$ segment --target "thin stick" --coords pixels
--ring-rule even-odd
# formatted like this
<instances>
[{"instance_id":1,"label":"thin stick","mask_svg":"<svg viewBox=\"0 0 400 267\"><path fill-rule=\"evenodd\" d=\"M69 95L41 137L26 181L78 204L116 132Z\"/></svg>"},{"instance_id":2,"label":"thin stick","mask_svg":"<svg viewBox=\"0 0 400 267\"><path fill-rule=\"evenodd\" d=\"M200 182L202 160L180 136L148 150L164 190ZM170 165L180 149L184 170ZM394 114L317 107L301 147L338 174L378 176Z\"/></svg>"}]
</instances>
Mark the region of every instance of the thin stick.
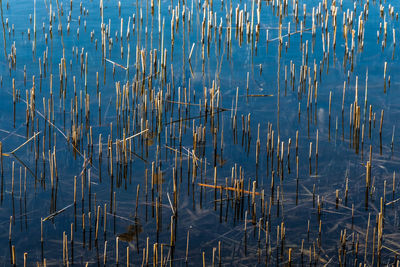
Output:
<instances>
[{"instance_id":1,"label":"thin stick","mask_svg":"<svg viewBox=\"0 0 400 267\"><path fill-rule=\"evenodd\" d=\"M198 183L199 186L212 188L217 189L227 190L232 191L237 191L237 189L233 187L228 187L212 185L208 184ZM249 194L253 194L253 192L251 191L240 189L239 191L242 193ZM260 193L258 192L254 192L255 195L260 195Z\"/></svg>"},{"instance_id":2,"label":"thin stick","mask_svg":"<svg viewBox=\"0 0 400 267\"><path fill-rule=\"evenodd\" d=\"M8 153L10 154L13 154L17 151L22 147L28 143L37 136L40 132L40 131L36 133L30 138L22 144L12 151Z\"/></svg>"}]
</instances>

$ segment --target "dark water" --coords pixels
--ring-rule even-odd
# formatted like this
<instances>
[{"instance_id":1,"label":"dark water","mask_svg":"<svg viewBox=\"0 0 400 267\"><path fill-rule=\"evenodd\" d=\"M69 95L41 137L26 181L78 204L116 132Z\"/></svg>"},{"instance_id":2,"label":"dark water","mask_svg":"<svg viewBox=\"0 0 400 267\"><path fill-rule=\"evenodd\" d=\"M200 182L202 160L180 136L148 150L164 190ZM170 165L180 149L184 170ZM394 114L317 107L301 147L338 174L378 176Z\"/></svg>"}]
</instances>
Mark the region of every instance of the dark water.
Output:
<instances>
[{"instance_id":1,"label":"dark water","mask_svg":"<svg viewBox=\"0 0 400 267\"><path fill-rule=\"evenodd\" d=\"M305 1L261 1L259 21L257 15L258 1L254 2L254 32L247 35L245 22L241 41L236 26L236 12L246 9L245 20L251 28L252 1L155 1L153 11L150 1L122 1L120 11L117 1L104 0L103 19L99 1L29 1L2 1L1 75L0 134L2 149L0 260L3 266L23 264L25 252L27 265L82 265L127 264L127 249L130 265L227 265L237 266L307 264L324 265L395 264L400 250L398 205L399 193L399 166L398 117L400 112L398 87L399 59L393 33L399 36L396 2L359 1L327 2ZM172 9L179 10L179 23L175 17L174 41L171 34ZM371 165L371 179L366 186L366 178L368 160ZM166 63L162 58L161 49L167 50ZM346 16L347 50L343 21ZM315 35L311 34L314 9ZM360 18L363 33L358 38ZM354 50L352 46L351 30L354 30ZM76 200L74 204L74 183L76 183ZM98 148L101 134L102 154ZM101 46L104 34L106 47ZM16 94L13 102L13 81Z\"/></svg>"}]
</instances>

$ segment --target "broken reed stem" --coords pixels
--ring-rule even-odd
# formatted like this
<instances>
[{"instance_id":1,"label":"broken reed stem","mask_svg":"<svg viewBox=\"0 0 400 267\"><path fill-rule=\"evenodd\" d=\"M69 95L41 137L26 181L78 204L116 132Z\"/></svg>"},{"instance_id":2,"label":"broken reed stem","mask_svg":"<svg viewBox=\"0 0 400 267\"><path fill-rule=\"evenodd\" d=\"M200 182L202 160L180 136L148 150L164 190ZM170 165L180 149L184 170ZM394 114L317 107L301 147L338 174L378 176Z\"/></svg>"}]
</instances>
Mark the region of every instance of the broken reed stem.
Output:
<instances>
[{"instance_id":1,"label":"broken reed stem","mask_svg":"<svg viewBox=\"0 0 400 267\"><path fill-rule=\"evenodd\" d=\"M9 153L9 154L13 154L21 148L32 140L39 134L41 133L39 132L36 133L26 141L12 151L10 152Z\"/></svg>"},{"instance_id":2,"label":"broken reed stem","mask_svg":"<svg viewBox=\"0 0 400 267\"><path fill-rule=\"evenodd\" d=\"M238 189L233 187L229 187L219 186L201 183L198 183L199 186L211 188L215 189L219 189L231 191L237 191ZM251 194L253 194L253 192L248 190L240 189L239 188L240 193ZM255 195L260 195L260 193L258 192L254 192Z\"/></svg>"}]
</instances>

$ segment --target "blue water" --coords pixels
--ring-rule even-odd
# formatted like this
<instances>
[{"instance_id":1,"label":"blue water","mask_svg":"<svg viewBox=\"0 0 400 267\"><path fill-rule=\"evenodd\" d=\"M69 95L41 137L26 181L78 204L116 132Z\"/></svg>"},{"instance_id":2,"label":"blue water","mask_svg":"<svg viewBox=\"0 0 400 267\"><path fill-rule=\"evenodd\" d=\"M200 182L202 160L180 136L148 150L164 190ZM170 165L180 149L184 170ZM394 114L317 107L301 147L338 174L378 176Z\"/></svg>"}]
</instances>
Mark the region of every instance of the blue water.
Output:
<instances>
[{"instance_id":1,"label":"blue water","mask_svg":"<svg viewBox=\"0 0 400 267\"><path fill-rule=\"evenodd\" d=\"M5 266L13 263L12 251L14 246L16 264L22 265L26 251L28 266L46 261L48 265L74 264L91 266L109 264L126 264L128 247L130 265L152 264L157 253L157 264L185 265L216 264L238 266L274 264L283 265L292 264L332 265L362 263L369 265L394 264L397 259L399 219L398 214L399 169L398 118L400 108L398 101L399 45L394 45L393 30L400 36L396 14L399 4L390 2L336 2L337 12L336 45L333 44L332 2L328 2L328 31L316 20L316 34L312 35L312 8L321 6L323 21L326 15L323 2L298 1L298 22L294 17L292 0L282 12L282 45L279 41L279 10L273 1L261 2L259 37L247 38L245 29L241 44L233 27L229 45L227 12L232 6L232 20L235 28L236 8L247 11L250 26L252 1L213 1L213 7L206 5L206 1L160 1L160 14L157 0L152 11L150 1L121 1L120 13L117 1L104 0L103 22L106 28L110 26L111 50L106 39L106 55L102 53L100 1L72 1L47 1L2 1L3 36L0 40L0 73L2 81L0 95L0 139L3 150L2 196L0 222L0 262ZM357 78L360 113L359 139L355 139L351 125L350 107L355 101ZM353 24L347 24L355 33L355 47L351 53L351 32L347 42L350 52L346 53L343 29L343 15L355 11ZM202 16L212 9L216 23L202 46ZM126 164L118 160L116 141L123 139L123 132L131 141ZM117 109L116 82L122 87L129 82L128 102ZM171 27L172 8L179 9L179 23L172 46ZM380 248L378 244L378 223L381 197L383 202L384 227ZM364 9L369 11L364 17L363 49L357 37L359 16ZM243 176L244 196L235 200L234 180ZM157 51L157 60L149 89L150 51ZM198 141L194 158L193 130L202 133L205 126L205 140ZM29 124L25 118L35 77L35 110L28 107ZM137 62L137 48L146 53L146 71L143 79L141 57ZM366 187L366 166L371 148L371 183ZM274 132L274 150L267 152L269 125ZM82 139L74 145L72 139L74 126L81 127ZM284 148L282 165L277 163L278 136ZM162 92L161 122L154 97ZM161 46L168 51L164 70L161 66ZM152 163L156 178L163 179L151 190ZM307 6L304 30L300 35L300 23L303 19L303 3ZM174 205L174 167L176 167L177 205ZM50 170L51 163L57 166L52 189ZM113 143L112 160L107 153L107 138ZM213 117L210 110L212 86L215 92ZM255 212L250 191L255 180ZM100 210L97 242L95 238L98 205ZM367 113L364 109L367 74L368 78ZM374 117L369 135L369 105ZM298 171L296 167L296 134L298 130ZM384 22L387 22L386 47L382 48L384 37ZM309 70L304 81L299 77L306 65ZM13 79L19 98L13 103ZM213 188L215 170L217 186L224 186L222 192ZM102 138L102 155L99 161L99 134ZM68 253L63 245L63 232L67 236ZM347 85L342 113L343 83ZM85 102L81 103L81 93L90 111L87 119ZM255 0L254 29L258 23ZM16 64L10 64L15 46ZM76 175L76 202L74 206L74 179ZM55 107L48 119L49 102ZM52 12L52 38L50 31L50 4ZM306 107L309 89L313 97ZM346 230L346 243L339 240ZM368 241L365 249L367 227L369 215ZM159 22L162 28L164 20L164 34L159 33ZM382 109L384 114L381 134L380 125ZM48 156L55 151L56 163ZM126 37L130 17L130 39ZM329 97L331 93L331 115L329 119ZM256 153L258 129L260 148ZM361 129L364 124L364 140L362 145ZM121 18L123 18L123 36L121 41ZM36 38L33 32L36 11ZM182 15L183 5L186 13L184 24ZM318 132L318 158L315 152ZM318 213L318 198L323 211ZM43 243L40 235L43 218ZM208 107L205 115L205 91ZM115 250L118 236L118 258ZM222 17L221 36L218 28ZM383 74L387 61L386 80ZM314 83L314 62L317 70ZM275 185L271 191L272 174ZM289 21L291 36L287 36ZM63 73L60 86L60 67ZM193 55L188 59L193 44ZM289 138L291 145L288 157Z\"/></svg>"}]
</instances>

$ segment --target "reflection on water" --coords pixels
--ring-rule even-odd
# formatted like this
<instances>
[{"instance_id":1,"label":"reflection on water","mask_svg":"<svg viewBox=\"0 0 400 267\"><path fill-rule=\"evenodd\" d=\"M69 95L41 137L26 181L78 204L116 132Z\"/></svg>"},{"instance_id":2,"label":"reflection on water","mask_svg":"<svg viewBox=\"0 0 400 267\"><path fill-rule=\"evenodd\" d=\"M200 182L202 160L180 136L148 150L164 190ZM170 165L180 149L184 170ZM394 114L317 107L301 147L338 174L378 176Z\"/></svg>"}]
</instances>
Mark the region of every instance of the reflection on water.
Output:
<instances>
[{"instance_id":1,"label":"reflection on water","mask_svg":"<svg viewBox=\"0 0 400 267\"><path fill-rule=\"evenodd\" d=\"M143 230L141 225L140 224L136 225L132 225L132 224L128 226L127 232L125 232L121 234L118 235L119 239L120 240L124 242L131 242L137 239L138 234L140 234Z\"/></svg>"},{"instance_id":2,"label":"reflection on water","mask_svg":"<svg viewBox=\"0 0 400 267\"><path fill-rule=\"evenodd\" d=\"M3 0L1 6L3 56L0 63L0 149L1 175L0 262L22 265L102 265L109 263L140 265L298 265L398 265L399 196L398 123L400 94L397 90L400 68L396 37L399 33L397 3L372 1L261 1L257 0L193 1L77 1L73 0L19 1Z\"/></svg>"}]
</instances>

